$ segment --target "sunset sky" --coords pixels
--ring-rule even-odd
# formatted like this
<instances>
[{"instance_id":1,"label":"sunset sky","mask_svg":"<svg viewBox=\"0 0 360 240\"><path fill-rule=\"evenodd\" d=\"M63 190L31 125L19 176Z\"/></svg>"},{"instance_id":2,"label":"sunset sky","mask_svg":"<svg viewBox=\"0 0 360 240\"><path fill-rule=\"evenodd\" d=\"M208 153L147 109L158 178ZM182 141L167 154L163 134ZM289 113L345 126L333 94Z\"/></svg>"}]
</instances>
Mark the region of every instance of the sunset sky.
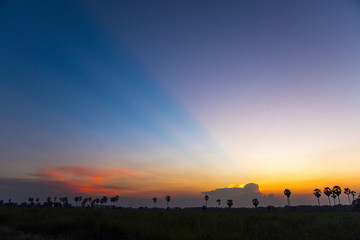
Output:
<instances>
[{"instance_id":1,"label":"sunset sky","mask_svg":"<svg viewBox=\"0 0 360 240\"><path fill-rule=\"evenodd\" d=\"M233 199L235 207L248 206L253 196L259 197L260 205L286 205L283 189L291 189L294 204L318 204L311 191L315 188L338 185L360 192L360 1L303 0L299 1L278 0L216 1L114 1L17 1L5 0L0 2L0 198L25 201L30 196L58 196L91 195L118 195L123 206L152 206L151 197L159 197L159 206L165 206L164 196L172 195L172 206L202 206L204 194L210 194L209 206L216 205L214 198ZM343 194L340 199L347 202L347 197Z\"/></svg>"}]
</instances>

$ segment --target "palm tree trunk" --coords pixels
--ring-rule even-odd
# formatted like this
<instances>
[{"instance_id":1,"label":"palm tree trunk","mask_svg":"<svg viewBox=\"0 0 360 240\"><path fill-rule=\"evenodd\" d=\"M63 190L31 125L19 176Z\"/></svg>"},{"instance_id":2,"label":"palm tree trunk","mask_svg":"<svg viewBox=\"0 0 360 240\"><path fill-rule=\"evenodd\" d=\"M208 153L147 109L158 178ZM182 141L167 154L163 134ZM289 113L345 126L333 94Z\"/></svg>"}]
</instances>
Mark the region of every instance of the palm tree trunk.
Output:
<instances>
[{"instance_id":1,"label":"palm tree trunk","mask_svg":"<svg viewBox=\"0 0 360 240\"><path fill-rule=\"evenodd\" d=\"M350 204L351 206L350 198L348 194L349 205Z\"/></svg>"},{"instance_id":2,"label":"palm tree trunk","mask_svg":"<svg viewBox=\"0 0 360 240\"><path fill-rule=\"evenodd\" d=\"M328 198L330 207L331 205L331 203L329 195Z\"/></svg>"},{"instance_id":3,"label":"palm tree trunk","mask_svg":"<svg viewBox=\"0 0 360 240\"><path fill-rule=\"evenodd\" d=\"M338 196L339 205L341 205L340 202L340 196Z\"/></svg>"},{"instance_id":4,"label":"palm tree trunk","mask_svg":"<svg viewBox=\"0 0 360 240\"><path fill-rule=\"evenodd\" d=\"M317 198L319 207L320 207L320 203L319 198Z\"/></svg>"}]
</instances>

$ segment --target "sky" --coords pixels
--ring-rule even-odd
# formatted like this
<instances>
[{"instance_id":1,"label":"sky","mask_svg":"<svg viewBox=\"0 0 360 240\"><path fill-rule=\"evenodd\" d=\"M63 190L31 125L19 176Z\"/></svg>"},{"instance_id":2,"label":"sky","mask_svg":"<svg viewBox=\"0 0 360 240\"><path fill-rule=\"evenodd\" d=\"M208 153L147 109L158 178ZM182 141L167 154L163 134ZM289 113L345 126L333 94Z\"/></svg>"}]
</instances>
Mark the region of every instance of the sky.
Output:
<instances>
[{"instance_id":1,"label":"sky","mask_svg":"<svg viewBox=\"0 0 360 240\"><path fill-rule=\"evenodd\" d=\"M152 197L158 197L160 206L165 206L164 196L172 195L172 206L202 206L204 194L210 194L209 206L216 205L215 199L233 199L234 207L251 206L251 198L257 197L262 205L285 205L284 188L291 188L293 204L316 204L312 189L338 185L360 192L358 173L360 166L360 3L356 1L330 1L324 0L282 1L137 1L18 1L2 0L0 7L0 199L26 200L30 196L118 196L123 206L152 206ZM343 193L341 201L348 201Z\"/></svg>"}]
</instances>

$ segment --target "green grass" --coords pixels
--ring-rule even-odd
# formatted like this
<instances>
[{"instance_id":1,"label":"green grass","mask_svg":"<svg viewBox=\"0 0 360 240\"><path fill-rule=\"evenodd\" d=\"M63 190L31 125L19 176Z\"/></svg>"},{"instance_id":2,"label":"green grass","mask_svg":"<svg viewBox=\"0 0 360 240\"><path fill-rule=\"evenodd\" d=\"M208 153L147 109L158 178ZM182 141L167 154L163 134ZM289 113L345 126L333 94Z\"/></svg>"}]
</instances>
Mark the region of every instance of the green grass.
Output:
<instances>
[{"instance_id":1,"label":"green grass","mask_svg":"<svg viewBox=\"0 0 360 240\"><path fill-rule=\"evenodd\" d=\"M217 212L170 212L162 210L157 211L137 210L118 210L106 209L102 210L74 209L16 208L17 207L0 208L0 239L18 239L16 238L4 238L4 231L13 231L12 234L20 234L24 236L31 234L38 239L152 239L160 240L165 239L204 239L224 240L229 239L274 239L278 240L285 239L299 240L310 239L323 240L340 239L360 239L360 213L350 212L275 212L269 213L263 212L253 213L223 211ZM36 239L34 237L20 239Z\"/></svg>"}]
</instances>

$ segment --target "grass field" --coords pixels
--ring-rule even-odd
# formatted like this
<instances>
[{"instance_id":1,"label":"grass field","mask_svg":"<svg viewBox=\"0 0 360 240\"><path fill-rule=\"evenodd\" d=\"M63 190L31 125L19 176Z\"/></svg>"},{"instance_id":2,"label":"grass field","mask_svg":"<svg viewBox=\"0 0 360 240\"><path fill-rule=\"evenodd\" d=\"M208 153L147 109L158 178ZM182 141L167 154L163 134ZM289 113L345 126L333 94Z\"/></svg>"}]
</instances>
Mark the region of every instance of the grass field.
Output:
<instances>
[{"instance_id":1,"label":"grass field","mask_svg":"<svg viewBox=\"0 0 360 240\"><path fill-rule=\"evenodd\" d=\"M206 212L197 211L189 212L160 210L156 211L146 210L92 209L59 209L7 207L0 209L0 239L107 239L182 239L214 239L218 240L235 239L297 239L301 240L308 239L324 240L339 239L360 239L360 214L356 212L241 212L230 211Z\"/></svg>"}]
</instances>

